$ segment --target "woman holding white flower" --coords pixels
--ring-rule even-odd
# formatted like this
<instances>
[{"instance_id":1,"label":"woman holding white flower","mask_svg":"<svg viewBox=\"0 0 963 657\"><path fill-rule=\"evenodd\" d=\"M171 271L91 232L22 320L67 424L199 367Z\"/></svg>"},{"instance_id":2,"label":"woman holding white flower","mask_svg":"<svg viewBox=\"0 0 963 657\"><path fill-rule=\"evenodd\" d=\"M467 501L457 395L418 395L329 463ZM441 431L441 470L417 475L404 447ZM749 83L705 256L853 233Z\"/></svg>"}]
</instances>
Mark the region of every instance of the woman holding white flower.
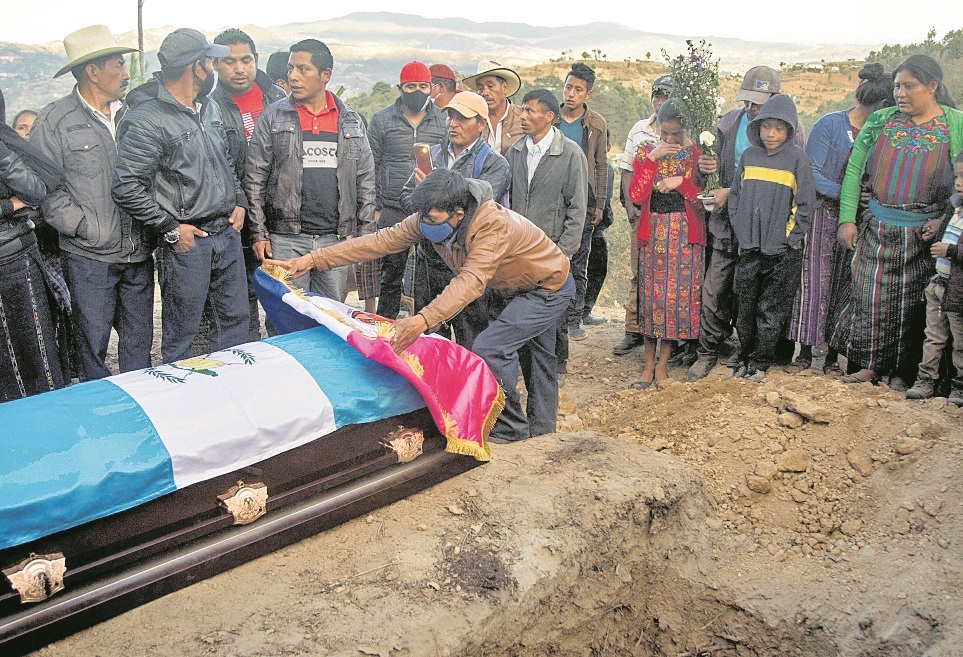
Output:
<instances>
[{"instance_id":1,"label":"woman holding white flower","mask_svg":"<svg viewBox=\"0 0 963 657\"><path fill-rule=\"evenodd\" d=\"M700 153L687 134L679 99L670 99L658 111L659 141L643 143L638 149L633 165L634 173L629 190L630 199L641 208L638 222L639 258L638 264L639 298L638 310L640 331L645 337L645 358L641 380L631 385L635 388L646 388L655 382L657 386L668 378L667 364L674 341L698 338L701 307L701 294L706 233L703 207L697 198L702 186L697 177L696 166ZM657 342L660 338L662 342L657 364L655 356Z\"/></svg>"}]
</instances>

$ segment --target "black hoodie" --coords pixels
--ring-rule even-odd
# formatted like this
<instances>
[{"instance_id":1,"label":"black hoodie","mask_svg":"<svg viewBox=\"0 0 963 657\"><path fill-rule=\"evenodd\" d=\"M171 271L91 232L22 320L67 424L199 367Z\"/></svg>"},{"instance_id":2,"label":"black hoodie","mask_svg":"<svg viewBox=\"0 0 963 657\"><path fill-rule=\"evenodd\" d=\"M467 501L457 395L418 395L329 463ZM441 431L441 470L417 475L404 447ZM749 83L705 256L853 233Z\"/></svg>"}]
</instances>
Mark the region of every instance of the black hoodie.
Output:
<instances>
[{"instance_id":1,"label":"black hoodie","mask_svg":"<svg viewBox=\"0 0 963 657\"><path fill-rule=\"evenodd\" d=\"M800 249L811 225L816 193L810 162L804 150L793 143L797 114L795 106L788 96L776 93L765 103L756 118L750 122L747 130L751 146L744 151L733 181L728 201L728 210L740 251L759 249L764 255L779 255L790 249ZM779 119L789 127L786 141L772 153L768 153L760 137L760 128L763 121L772 118Z\"/></svg>"}]
</instances>

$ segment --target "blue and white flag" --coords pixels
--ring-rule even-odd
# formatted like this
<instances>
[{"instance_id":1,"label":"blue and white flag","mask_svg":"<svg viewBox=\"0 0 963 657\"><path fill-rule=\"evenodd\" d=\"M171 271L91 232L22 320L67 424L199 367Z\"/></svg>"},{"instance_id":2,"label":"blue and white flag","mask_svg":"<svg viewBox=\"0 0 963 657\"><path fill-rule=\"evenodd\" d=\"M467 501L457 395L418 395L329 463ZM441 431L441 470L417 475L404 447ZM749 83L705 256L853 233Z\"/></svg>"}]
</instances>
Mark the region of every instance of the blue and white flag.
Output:
<instances>
[{"instance_id":1,"label":"blue and white flag","mask_svg":"<svg viewBox=\"0 0 963 657\"><path fill-rule=\"evenodd\" d=\"M368 359L325 328L319 327L168 364L94 381L0 405L0 550L137 506L165 494L238 469L299 446L346 425L372 422L425 407L420 394L397 373Z\"/></svg>"}]
</instances>

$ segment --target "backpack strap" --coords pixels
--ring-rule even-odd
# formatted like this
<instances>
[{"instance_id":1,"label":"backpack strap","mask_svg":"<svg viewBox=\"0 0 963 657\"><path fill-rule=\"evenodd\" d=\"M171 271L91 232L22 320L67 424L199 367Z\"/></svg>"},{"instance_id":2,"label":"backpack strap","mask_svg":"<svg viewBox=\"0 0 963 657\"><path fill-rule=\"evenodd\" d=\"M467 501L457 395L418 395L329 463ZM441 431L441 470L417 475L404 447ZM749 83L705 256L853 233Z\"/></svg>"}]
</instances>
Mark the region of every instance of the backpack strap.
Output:
<instances>
[{"instance_id":1,"label":"backpack strap","mask_svg":"<svg viewBox=\"0 0 963 657\"><path fill-rule=\"evenodd\" d=\"M478 151L474 157L472 173L472 177L477 179L482 171L485 161L487 160L488 154L492 152L492 149L490 145L487 141L483 141Z\"/></svg>"}]
</instances>

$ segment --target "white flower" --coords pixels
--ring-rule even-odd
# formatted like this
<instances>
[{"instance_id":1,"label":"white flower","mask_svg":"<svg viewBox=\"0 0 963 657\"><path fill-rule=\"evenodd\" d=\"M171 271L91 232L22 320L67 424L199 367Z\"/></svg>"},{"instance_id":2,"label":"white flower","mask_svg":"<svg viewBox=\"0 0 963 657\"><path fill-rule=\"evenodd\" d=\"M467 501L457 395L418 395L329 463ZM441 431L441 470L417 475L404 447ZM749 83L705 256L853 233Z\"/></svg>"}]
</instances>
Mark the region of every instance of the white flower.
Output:
<instances>
[{"instance_id":1,"label":"white flower","mask_svg":"<svg viewBox=\"0 0 963 657\"><path fill-rule=\"evenodd\" d=\"M712 132L708 131L703 131L699 137L699 141L703 146L712 147L715 140L715 136Z\"/></svg>"}]
</instances>

